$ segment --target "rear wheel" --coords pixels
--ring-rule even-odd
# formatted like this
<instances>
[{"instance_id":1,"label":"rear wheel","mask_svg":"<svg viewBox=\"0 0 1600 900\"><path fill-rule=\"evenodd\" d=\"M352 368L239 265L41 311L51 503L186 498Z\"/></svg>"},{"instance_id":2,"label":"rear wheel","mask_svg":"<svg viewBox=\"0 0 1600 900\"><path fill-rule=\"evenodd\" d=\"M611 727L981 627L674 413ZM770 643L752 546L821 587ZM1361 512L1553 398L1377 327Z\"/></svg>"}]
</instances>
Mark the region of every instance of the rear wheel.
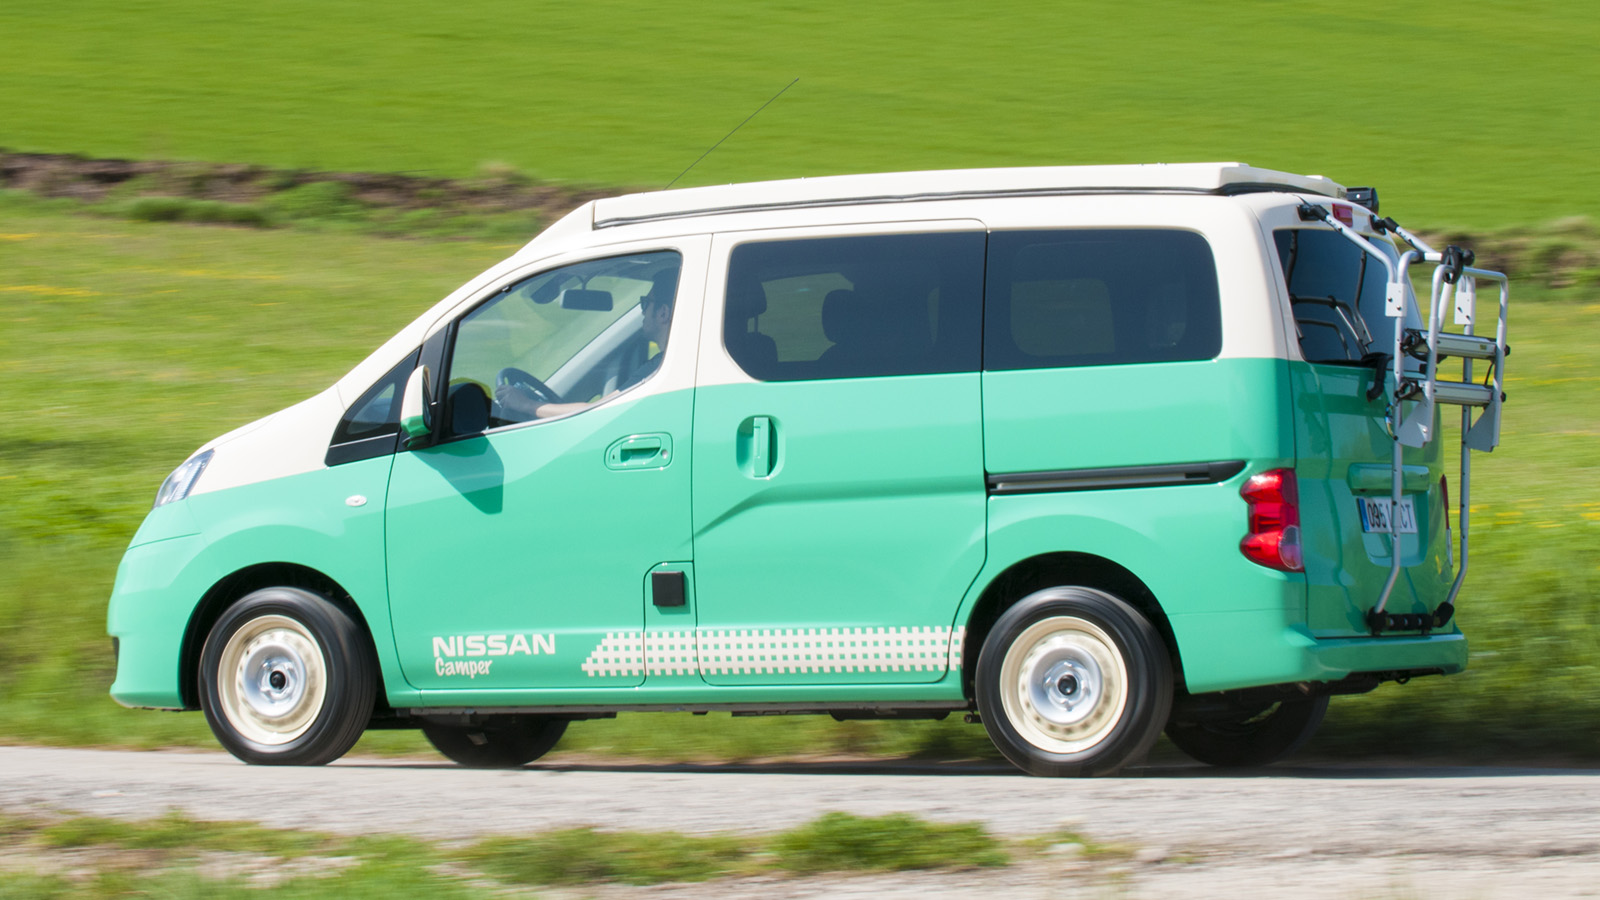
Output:
<instances>
[{"instance_id":1,"label":"rear wheel","mask_svg":"<svg viewBox=\"0 0 1600 900\"><path fill-rule=\"evenodd\" d=\"M1030 774L1048 776L1090 776L1111 774L1148 753L1166 721L1172 700L1171 666L1165 645L1149 621L1129 604L1110 594L1085 587L1056 587L1035 592L1005 611L986 638L980 653L975 682L979 712L992 741L1011 762Z\"/></svg>"},{"instance_id":2,"label":"rear wheel","mask_svg":"<svg viewBox=\"0 0 1600 900\"><path fill-rule=\"evenodd\" d=\"M516 768L540 758L552 749L563 735L569 720L540 717L505 717L479 724L464 726L427 724L422 727L423 734L440 753L460 765L475 768Z\"/></svg>"},{"instance_id":3,"label":"rear wheel","mask_svg":"<svg viewBox=\"0 0 1600 900\"><path fill-rule=\"evenodd\" d=\"M1195 720L1170 722L1166 729L1167 736L1178 748L1199 762L1222 767L1258 766L1272 763L1298 750L1317 730L1326 712L1329 698L1325 695L1316 697L1298 697L1281 700L1263 709L1226 715L1211 716Z\"/></svg>"},{"instance_id":4,"label":"rear wheel","mask_svg":"<svg viewBox=\"0 0 1600 900\"><path fill-rule=\"evenodd\" d=\"M249 764L322 765L340 757L358 740L371 717L376 693L376 666L360 625L345 611L321 595L294 587L272 587L253 592L222 612L205 641L201 662L201 705L212 731L226 750Z\"/></svg>"}]
</instances>

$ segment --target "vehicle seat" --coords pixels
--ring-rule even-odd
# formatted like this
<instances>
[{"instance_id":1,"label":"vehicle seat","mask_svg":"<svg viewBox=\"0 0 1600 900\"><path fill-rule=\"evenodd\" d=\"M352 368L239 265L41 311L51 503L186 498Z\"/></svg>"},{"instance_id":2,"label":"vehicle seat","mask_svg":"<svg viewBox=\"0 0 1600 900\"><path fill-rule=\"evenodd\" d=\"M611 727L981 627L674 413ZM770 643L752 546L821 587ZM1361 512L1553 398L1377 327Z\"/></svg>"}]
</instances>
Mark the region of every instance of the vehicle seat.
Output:
<instances>
[{"instance_id":1,"label":"vehicle seat","mask_svg":"<svg viewBox=\"0 0 1600 900\"><path fill-rule=\"evenodd\" d=\"M757 319L767 308L765 292L758 284L740 288L730 286L727 298L724 326L724 344L731 357L751 376L763 380L770 380L776 377L779 364L776 343L773 338L759 332Z\"/></svg>"},{"instance_id":2,"label":"vehicle seat","mask_svg":"<svg viewBox=\"0 0 1600 900\"><path fill-rule=\"evenodd\" d=\"M872 307L853 290L839 289L826 294L821 309L821 323L824 336L833 344L818 357L817 368L828 377L844 377L868 374L876 367L875 327L883 323L873 321Z\"/></svg>"},{"instance_id":3,"label":"vehicle seat","mask_svg":"<svg viewBox=\"0 0 1600 900\"><path fill-rule=\"evenodd\" d=\"M448 399L450 426L449 433L453 435L474 434L486 430L489 426L491 402L487 393L478 382L465 381L454 385L450 388Z\"/></svg>"}]
</instances>

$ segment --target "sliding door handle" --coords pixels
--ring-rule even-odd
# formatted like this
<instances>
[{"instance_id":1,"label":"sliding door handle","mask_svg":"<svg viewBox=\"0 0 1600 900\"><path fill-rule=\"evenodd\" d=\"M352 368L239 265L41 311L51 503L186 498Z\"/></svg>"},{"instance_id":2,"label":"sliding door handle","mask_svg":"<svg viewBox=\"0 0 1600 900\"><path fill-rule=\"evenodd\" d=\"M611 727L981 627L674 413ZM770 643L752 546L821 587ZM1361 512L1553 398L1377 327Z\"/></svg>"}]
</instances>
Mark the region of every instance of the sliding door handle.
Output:
<instances>
[{"instance_id":1,"label":"sliding door handle","mask_svg":"<svg viewBox=\"0 0 1600 900\"><path fill-rule=\"evenodd\" d=\"M770 477L776 468L779 442L776 422L771 417L762 415L747 418L740 424L736 439L736 464L748 477L760 479Z\"/></svg>"}]
</instances>

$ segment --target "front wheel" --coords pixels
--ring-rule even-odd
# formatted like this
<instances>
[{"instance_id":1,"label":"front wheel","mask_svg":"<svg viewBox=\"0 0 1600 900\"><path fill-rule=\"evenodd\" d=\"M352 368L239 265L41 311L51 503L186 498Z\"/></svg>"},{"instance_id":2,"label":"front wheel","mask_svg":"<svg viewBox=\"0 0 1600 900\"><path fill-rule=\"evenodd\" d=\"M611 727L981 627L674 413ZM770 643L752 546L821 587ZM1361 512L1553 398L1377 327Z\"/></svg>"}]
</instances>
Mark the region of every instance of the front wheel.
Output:
<instances>
[{"instance_id":1,"label":"front wheel","mask_svg":"<svg viewBox=\"0 0 1600 900\"><path fill-rule=\"evenodd\" d=\"M1300 697L1284 699L1263 709L1210 717L1193 721L1174 721L1167 724L1166 733L1173 744L1197 761L1219 767L1259 766L1269 764L1299 749L1317 730L1326 712L1329 698L1325 695L1316 697Z\"/></svg>"},{"instance_id":2,"label":"front wheel","mask_svg":"<svg viewBox=\"0 0 1600 900\"><path fill-rule=\"evenodd\" d=\"M1158 737L1171 707L1173 687L1170 660L1164 643L1148 619L1124 601L1108 593L1084 587L1057 587L1036 591L1004 612L984 641L976 672L976 698L984 726L1001 753L1022 770L1040 776L1106 776L1143 757Z\"/></svg>"},{"instance_id":3,"label":"front wheel","mask_svg":"<svg viewBox=\"0 0 1600 900\"><path fill-rule=\"evenodd\" d=\"M569 720L540 717L506 717L479 724L463 726L426 724L422 727L423 734L440 753L460 765L473 768L518 768L543 756L553 748L563 735Z\"/></svg>"},{"instance_id":4,"label":"front wheel","mask_svg":"<svg viewBox=\"0 0 1600 900\"><path fill-rule=\"evenodd\" d=\"M340 757L356 743L371 718L376 694L376 665L361 627L348 613L324 597L297 587L272 587L253 592L224 611L210 631L203 648L200 673L202 709L213 732L225 749L248 764L321 766Z\"/></svg>"}]
</instances>

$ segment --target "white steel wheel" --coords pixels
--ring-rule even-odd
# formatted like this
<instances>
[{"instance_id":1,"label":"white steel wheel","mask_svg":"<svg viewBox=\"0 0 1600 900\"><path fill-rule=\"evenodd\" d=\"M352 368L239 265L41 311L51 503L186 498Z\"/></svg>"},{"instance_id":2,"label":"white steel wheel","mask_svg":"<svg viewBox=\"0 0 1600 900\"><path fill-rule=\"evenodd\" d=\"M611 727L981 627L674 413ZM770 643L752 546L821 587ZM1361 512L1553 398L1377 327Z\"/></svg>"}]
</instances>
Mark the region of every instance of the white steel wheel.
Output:
<instances>
[{"instance_id":1,"label":"white steel wheel","mask_svg":"<svg viewBox=\"0 0 1600 900\"><path fill-rule=\"evenodd\" d=\"M209 725L223 747L240 759L253 764L322 765L343 755L359 738L372 715L376 693L376 663L364 631L350 613L321 595L299 588L273 587L253 592L224 610L212 627L202 650L200 664L200 701Z\"/></svg>"},{"instance_id":2,"label":"white steel wheel","mask_svg":"<svg viewBox=\"0 0 1600 900\"><path fill-rule=\"evenodd\" d=\"M1060 754L1082 753L1103 741L1120 720L1128 701L1128 668L1111 637L1095 623L1073 616L1053 616L1030 625L1009 647L1002 662L1002 700L1007 716L1026 740L1044 751Z\"/></svg>"},{"instance_id":3,"label":"white steel wheel","mask_svg":"<svg viewBox=\"0 0 1600 900\"><path fill-rule=\"evenodd\" d=\"M1010 761L1030 774L1049 776L1090 776L1111 774L1145 755L1158 737L1172 705L1173 677L1167 648L1150 621L1130 605L1109 593L1085 587L1057 587L1034 592L1003 612L984 640L974 680L976 699L982 721L993 742Z\"/></svg>"},{"instance_id":4,"label":"white steel wheel","mask_svg":"<svg viewBox=\"0 0 1600 900\"><path fill-rule=\"evenodd\" d=\"M222 651L219 666L220 711L243 737L264 745L285 745L306 733L322 709L326 696L326 668L320 644L302 623L281 615L268 615L249 620L229 637Z\"/></svg>"}]
</instances>

